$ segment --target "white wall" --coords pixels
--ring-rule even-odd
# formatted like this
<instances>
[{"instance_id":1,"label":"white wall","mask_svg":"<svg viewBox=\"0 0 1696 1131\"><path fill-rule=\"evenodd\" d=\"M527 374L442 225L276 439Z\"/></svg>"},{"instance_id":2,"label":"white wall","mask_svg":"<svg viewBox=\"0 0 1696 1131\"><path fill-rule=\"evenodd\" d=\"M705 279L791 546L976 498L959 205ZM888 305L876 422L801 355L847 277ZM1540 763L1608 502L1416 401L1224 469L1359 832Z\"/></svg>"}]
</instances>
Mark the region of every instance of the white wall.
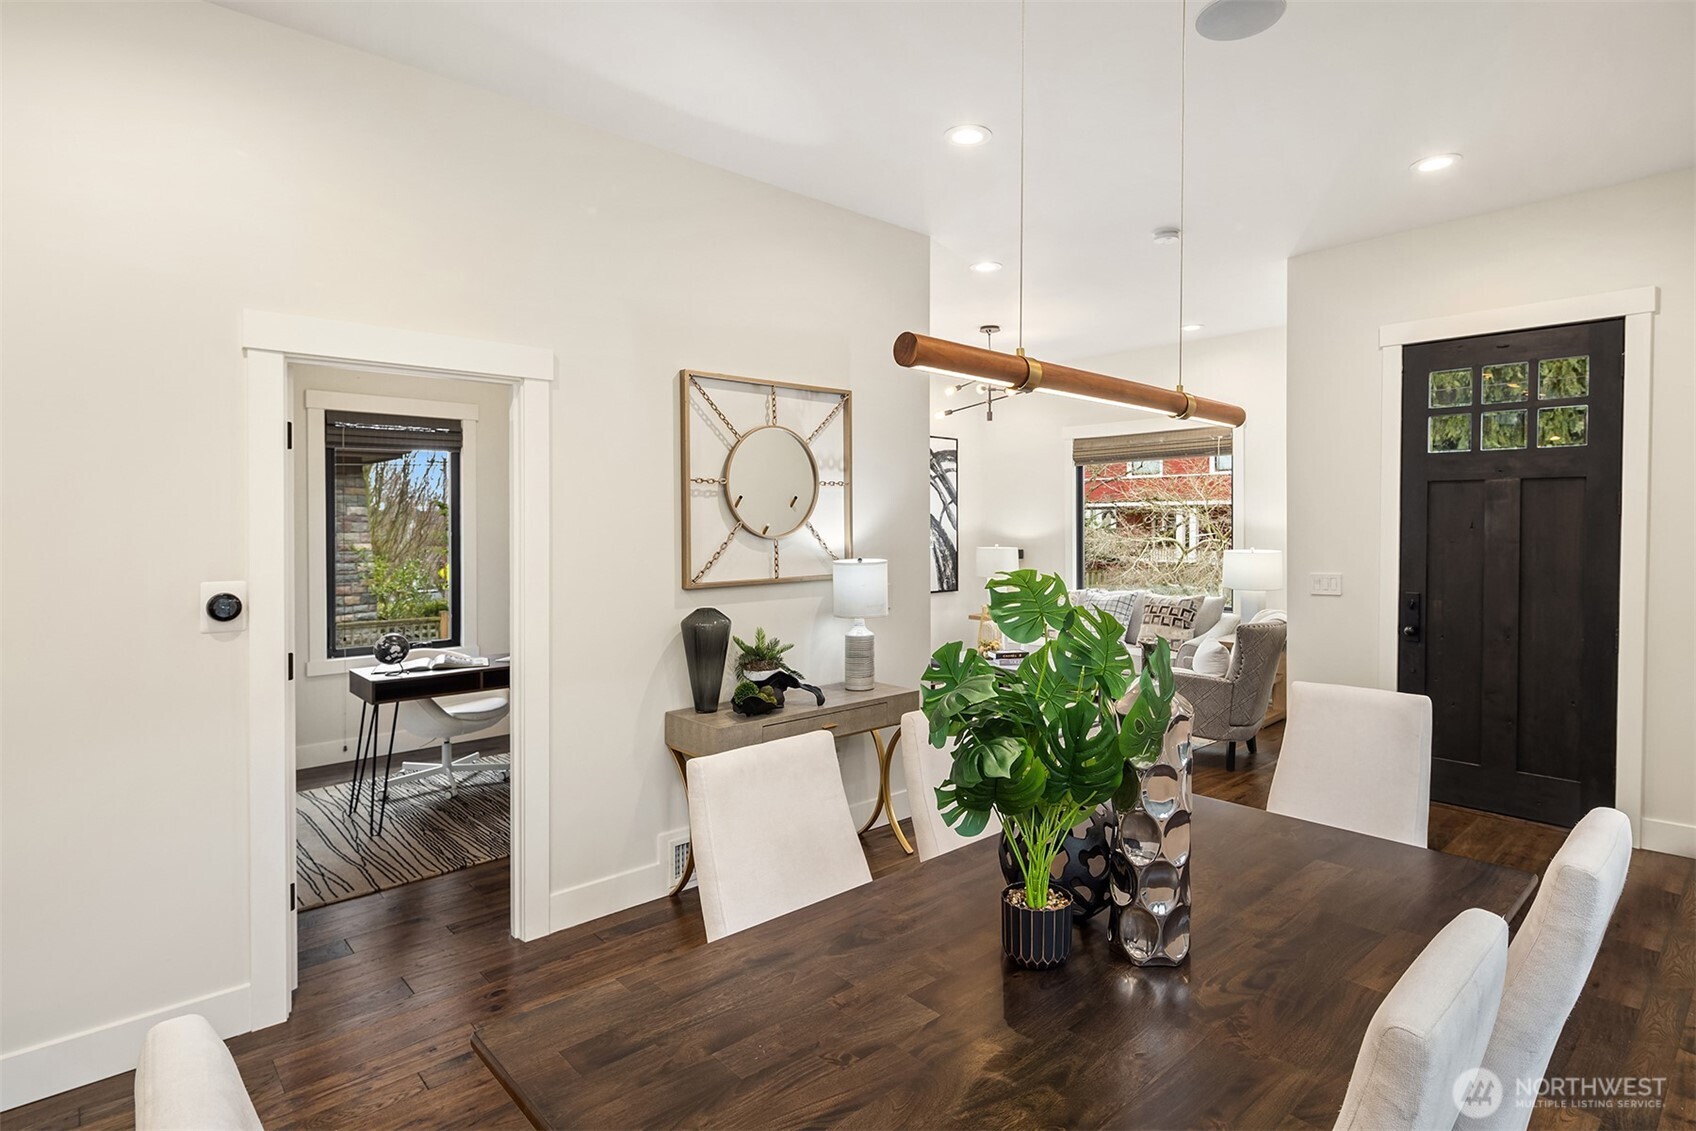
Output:
<instances>
[{"instance_id":1,"label":"white wall","mask_svg":"<svg viewBox=\"0 0 1696 1131\"><path fill-rule=\"evenodd\" d=\"M997 405L994 423L986 422L982 408L931 422L933 434L960 438L961 590L932 596L932 647L957 639L975 639L976 624L966 618L983 604L982 584L973 574L973 550L997 542L1026 549L1025 566L1059 574L1072 583L1075 564L1075 482L1070 450L1073 436L1196 426L1161 415L1034 393ZM1243 405L1249 420L1235 435L1237 545L1285 549L1285 341L1282 329L1275 328L1184 343L1185 386L1193 393ZM1176 350L1168 346L1092 358L1054 360L1118 377L1171 386L1176 378ZM948 382L937 376L932 383L932 413L980 398L962 393L952 398L943 395ZM1283 592L1267 594L1266 607L1282 607Z\"/></svg>"},{"instance_id":2,"label":"white wall","mask_svg":"<svg viewBox=\"0 0 1696 1131\"><path fill-rule=\"evenodd\" d=\"M353 371L313 365L293 366L295 547L296 737L297 769L351 761L360 721L360 704L347 690L346 661L335 673L311 674L307 663L312 611L308 597L309 578L324 567L310 557L308 460L322 459L322 450L311 452L305 406L307 389L473 404L479 408L473 463L462 460L462 490L474 494L475 541L462 546L461 555L475 554L474 589L476 638L462 644L481 655L496 655L508 650L509 476L508 387L504 384ZM396 731L395 750L404 751L435 745L431 740L401 730ZM506 721L457 741L463 744L487 735L507 735L511 725ZM369 664L369 657L354 662Z\"/></svg>"},{"instance_id":3,"label":"white wall","mask_svg":"<svg viewBox=\"0 0 1696 1131\"><path fill-rule=\"evenodd\" d=\"M1696 761L1690 754L1689 704L1695 680L1692 586L1696 573L1696 461L1690 440L1696 421L1693 391L1693 248L1696 244L1696 193L1689 170L1297 257L1289 262L1288 327L1291 626L1290 669L1293 678L1370 685L1378 674L1379 633L1395 631L1379 623L1380 407L1379 329L1382 325L1649 286L1660 287L1660 313L1655 321L1652 411L1643 844L1696 855ZM1345 573L1342 598L1306 597L1303 579L1315 569Z\"/></svg>"},{"instance_id":4,"label":"white wall","mask_svg":"<svg viewBox=\"0 0 1696 1131\"><path fill-rule=\"evenodd\" d=\"M759 623L798 643L795 659L821 681L841 678L841 624L829 617L826 583L687 595L678 586L676 372L684 366L854 389L856 549L891 559L892 615L877 625L881 676L913 681L927 648L924 383L892 365L890 341L928 319L928 248L923 237L588 129L481 91L203 4L4 4L0 137L4 200L0 502L4 508L0 746L0 951L0 1104L17 1104L43 1079L64 1087L125 1066L90 1052L115 1023L217 994L229 1029L248 981L245 732L246 641L197 633L198 582L245 574L242 309L270 310L551 348L561 360L553 402L553 925L659 895L658 836L685 823L685 800L661 741L662 712L690 702L677 622L693 606L717 603L743 632ZM851 798L866 805L873 789L867 742L843 757ZM118 664L96 699L66 672Z\"/></svg>"}]
</instances>

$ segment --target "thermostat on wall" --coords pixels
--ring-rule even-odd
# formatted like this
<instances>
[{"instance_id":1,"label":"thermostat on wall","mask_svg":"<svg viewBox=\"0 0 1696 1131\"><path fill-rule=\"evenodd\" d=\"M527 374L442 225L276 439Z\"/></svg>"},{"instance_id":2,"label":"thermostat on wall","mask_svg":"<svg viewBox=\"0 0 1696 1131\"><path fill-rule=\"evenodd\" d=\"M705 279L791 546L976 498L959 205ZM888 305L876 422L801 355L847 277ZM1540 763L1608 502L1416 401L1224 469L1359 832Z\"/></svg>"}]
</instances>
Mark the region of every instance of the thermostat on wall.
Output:
<instances>
[{"instance_id":1,"label":"thermostat on wall","mask_svg":"<svg viewBox=\"0 0 1696 1131\"><path fill-rule=\"evenodd\" d=\"M235 633L244 631L247 626L247 587L244 581L202 582L200 588L200 632L205 633Z\"/></svg>"}]
</instances>

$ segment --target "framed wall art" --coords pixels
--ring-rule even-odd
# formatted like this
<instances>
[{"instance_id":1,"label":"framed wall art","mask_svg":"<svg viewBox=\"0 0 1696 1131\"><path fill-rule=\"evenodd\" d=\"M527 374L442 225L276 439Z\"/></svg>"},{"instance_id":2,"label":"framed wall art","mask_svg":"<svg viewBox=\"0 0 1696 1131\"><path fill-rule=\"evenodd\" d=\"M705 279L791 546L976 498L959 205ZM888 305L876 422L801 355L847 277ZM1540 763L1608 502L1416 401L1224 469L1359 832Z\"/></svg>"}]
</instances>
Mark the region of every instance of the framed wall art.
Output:
<instances>
[{"instance_id":1,"label":"framed wall art","mask_svg":"<svg viewBox=\"0 0 1696 1131\"><path fill-rule=\"evenodd\" d=\"M931 593L956 592L959 587L958 439L932 436L930 440L929 485L930 515L930 589Z\"/></svg>"}]
</instances>

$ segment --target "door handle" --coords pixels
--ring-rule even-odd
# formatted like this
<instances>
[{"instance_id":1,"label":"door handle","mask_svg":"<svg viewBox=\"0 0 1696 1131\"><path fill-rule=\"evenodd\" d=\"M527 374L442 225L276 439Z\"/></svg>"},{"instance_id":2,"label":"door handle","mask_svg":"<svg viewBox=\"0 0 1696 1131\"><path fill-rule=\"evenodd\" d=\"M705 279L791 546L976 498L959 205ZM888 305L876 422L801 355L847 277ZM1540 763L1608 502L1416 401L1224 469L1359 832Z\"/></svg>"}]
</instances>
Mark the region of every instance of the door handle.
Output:
<instances>
[{"instance_id":1,"label":"door handle","mask_svg":"<svg viewBox=\"0 0 1696 1131\"><path fill-rule=\"evenodd\" d=\"M1418 643L1422 638L1422 594L1415 592L1404 592L1401 596L1401 624L1400 629L1403 639L1409 643Z\"/></svg>"}]
</instances>

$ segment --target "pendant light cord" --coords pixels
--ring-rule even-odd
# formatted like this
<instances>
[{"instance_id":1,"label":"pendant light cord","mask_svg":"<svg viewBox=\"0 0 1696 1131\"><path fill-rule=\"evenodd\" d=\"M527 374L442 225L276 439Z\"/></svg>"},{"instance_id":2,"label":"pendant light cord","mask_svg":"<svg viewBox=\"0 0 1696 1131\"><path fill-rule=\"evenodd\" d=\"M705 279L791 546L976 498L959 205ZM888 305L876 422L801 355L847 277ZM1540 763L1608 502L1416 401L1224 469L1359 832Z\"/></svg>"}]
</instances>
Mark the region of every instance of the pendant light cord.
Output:
<instances>
[{"instance_id":1,"label":"pendant light cord","mask_svg":"<svg viewBox=\"0 0 1696 1131\"><path fill-rule=\"evenodd\" d=\"M1023 355L1025 257L1025 200L1026 154L1026 44L1027 0L1020 0L1019 90L1020 110L1019 162L1018 269L1018 353Z\"/></svg>"},{"instance_id":2,"label":"pendant light cord","mask_svg":"<svg viewBox=\"0 0 1696 1131\"><path fill-rule=\"evenodd\" d=\"M1185 258L1189 234L1185 220L1186 141L1187 51L1187 0L1180 0L1180 95L1179 118L1179 205L1178 210L1179 248L1177 320L1177 370L1176 391L1184 392L1183 378L1185 307Z\"/></svg>"}]
</instances>

